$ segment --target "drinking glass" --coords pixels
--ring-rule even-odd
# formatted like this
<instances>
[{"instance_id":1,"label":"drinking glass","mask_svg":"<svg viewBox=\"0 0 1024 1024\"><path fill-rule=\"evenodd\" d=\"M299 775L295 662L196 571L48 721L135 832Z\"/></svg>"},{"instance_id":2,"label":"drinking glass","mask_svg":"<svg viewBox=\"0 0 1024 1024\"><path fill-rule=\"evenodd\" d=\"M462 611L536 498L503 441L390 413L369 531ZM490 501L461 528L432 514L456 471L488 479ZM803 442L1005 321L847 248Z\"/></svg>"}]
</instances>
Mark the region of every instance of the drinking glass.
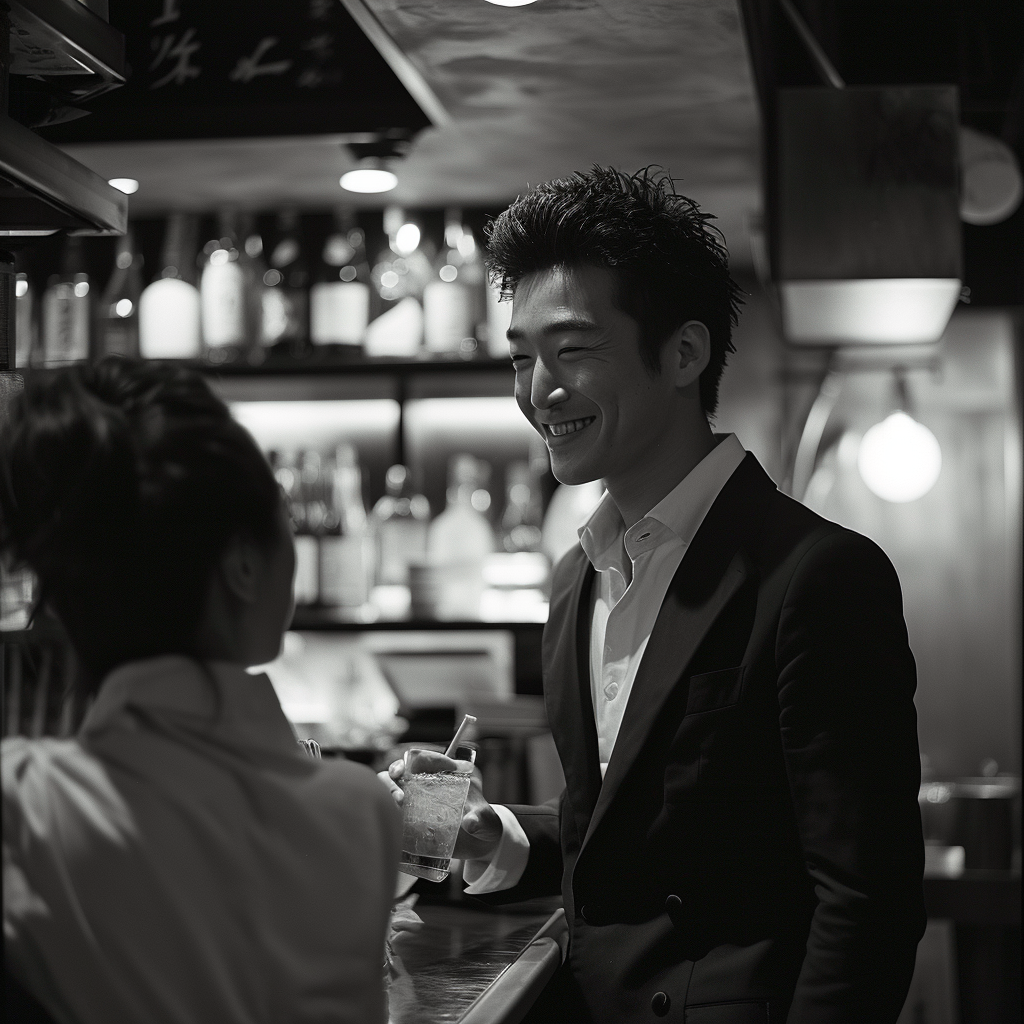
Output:
<instances>
[{"instance_id":1,"label":"drinking glass","mask_svg":"<svg viewBox=\"0 0 1024 1024\"><path fill-rule=\"evenodd\" d=\"M403 830L399 871L437 882L443 881L449 874L451 858L460 826L477 752L472 747L459 747L454 770L436 770L439 754L433 751L413 747L404 754L405 770L399 784L404 792L403 808Z\"/></svg>"}]
</instances>

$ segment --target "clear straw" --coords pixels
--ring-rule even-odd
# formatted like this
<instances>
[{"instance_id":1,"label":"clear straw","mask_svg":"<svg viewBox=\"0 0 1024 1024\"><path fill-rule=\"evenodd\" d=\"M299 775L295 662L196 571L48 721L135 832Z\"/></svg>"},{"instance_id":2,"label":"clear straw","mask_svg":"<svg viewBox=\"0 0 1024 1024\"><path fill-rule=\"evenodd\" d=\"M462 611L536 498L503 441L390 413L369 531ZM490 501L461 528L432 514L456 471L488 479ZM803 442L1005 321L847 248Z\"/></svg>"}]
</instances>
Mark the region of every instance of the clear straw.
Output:
<instances>
[{"instance_id":1,"label":"clear straw","mask_svg":"<svg viewBox=\"0 0 1024 1024\"><path fill-rule=\"evenodd\" d=\"M469 726L477 721L476 717L466 713L445 753L447 757L454 757L462 735Z\"/></svg>"}]
</instances>

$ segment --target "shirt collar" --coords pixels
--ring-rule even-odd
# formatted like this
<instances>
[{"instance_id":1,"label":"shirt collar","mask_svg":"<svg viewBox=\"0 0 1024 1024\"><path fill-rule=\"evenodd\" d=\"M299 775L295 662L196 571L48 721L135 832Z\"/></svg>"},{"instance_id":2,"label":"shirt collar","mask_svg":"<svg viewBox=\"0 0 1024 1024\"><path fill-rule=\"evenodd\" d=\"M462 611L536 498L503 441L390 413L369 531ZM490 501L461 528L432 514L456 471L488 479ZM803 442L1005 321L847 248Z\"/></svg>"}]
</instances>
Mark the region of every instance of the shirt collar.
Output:
<instances>
[{"instance_id":1,"label":"shirt collar","mask_svg":"<svg viewBox=\"0 0 1024 1024\"><path fill-rule=\"evenodd\" d=\"M581 545L595 569L599 571L615 568L622 572L624 568L623 558L628 556L632 561L640 552L640 543L645 552L669 542L680 542L685 546L689 545L722 488L747 454L735 434L718 435L715 447L641 520L627 530L616 505L607 492L587 521L578 531Z\"/></svg>"}]
</instances>

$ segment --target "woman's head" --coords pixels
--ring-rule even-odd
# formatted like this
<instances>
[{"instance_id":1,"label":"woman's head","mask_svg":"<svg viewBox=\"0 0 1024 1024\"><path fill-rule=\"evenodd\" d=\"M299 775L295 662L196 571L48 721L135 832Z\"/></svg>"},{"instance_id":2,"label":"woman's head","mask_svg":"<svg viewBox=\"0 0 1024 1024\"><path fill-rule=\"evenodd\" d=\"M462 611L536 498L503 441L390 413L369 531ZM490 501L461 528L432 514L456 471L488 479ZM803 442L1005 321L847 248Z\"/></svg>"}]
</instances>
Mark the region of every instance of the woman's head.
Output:
<instances>
[{"instance_id":1,"label":"woman's head","mask_svg":"<svg viewBox=\"0 0 1024 1024\"><path fill-rule=\"evenodd\" d=\"M277 485L261 451L199 374L181 369L108 358L94 366L75 366L42 379L30 378L25 391L12 402L0 434L0 547L16 561L29 565L39 578L44 599L60 617L93 686L120 663L167 653L199 654L212 590L224 587L241 602L257 603L263 631L278 632L263 643L273 658L290 610L290 540Z\"/></svg>"}]
</instances>

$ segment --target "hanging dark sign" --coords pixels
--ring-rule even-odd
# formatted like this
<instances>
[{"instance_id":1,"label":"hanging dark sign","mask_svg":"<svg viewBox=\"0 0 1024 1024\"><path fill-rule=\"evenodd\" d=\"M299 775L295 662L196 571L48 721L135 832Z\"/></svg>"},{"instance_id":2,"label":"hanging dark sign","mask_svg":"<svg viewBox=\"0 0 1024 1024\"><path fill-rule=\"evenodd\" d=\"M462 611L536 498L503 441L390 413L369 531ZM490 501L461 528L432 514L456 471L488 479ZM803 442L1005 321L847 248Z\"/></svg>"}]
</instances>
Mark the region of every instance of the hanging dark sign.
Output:
<instances>
[{"instance_id":1,"label":"hanging dark sign","mask_svg":"<svg viewBox=\"0 0 1024 1024\"><path fill-rule=\"evenodd\" d=\"M55 143L256 137L368 132L401 128L413 133L432 123L340 0L279 0L254 4L251 0L110 0L110 23L125 34L130 77L126 85L91 102L88 116L44 129L41 133Z\"/></svg>"}]
</instances>

